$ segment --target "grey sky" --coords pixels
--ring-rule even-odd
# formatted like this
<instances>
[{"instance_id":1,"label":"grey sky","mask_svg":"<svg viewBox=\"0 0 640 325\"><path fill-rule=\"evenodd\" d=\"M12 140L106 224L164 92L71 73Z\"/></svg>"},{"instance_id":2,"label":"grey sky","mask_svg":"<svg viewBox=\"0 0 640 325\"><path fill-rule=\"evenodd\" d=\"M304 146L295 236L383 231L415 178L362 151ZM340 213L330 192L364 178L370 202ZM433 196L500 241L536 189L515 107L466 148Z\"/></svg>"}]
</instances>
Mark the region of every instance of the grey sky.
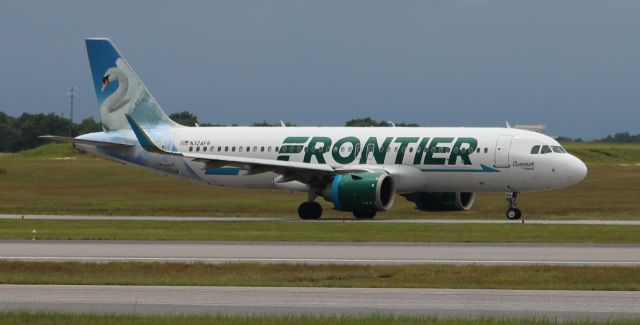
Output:
<instances>
[{"instance_id":1,"label":"grey sky","mask_svg":"<svg viewBox=\"0 0 640 325\"><path fill-rule=\"evenodd\" d=\"M111 37L167 113L186 110L196 113L203 122L248 124L254 121L286 120L301 125L341 125L349 118L369 116L379 119L420 123L425 126L503 126L505 120L515 123L546 123L551 134L594 138L621 131L640 132L640 1L511 1L470 0L430 1L227 1L3 1L0 5L0 110L16 115L25 112L54 112L68 114L67 86L74 85L78 88L77 117L99 116L82 38L90 36Z\"/></svg>"}]
</instances>

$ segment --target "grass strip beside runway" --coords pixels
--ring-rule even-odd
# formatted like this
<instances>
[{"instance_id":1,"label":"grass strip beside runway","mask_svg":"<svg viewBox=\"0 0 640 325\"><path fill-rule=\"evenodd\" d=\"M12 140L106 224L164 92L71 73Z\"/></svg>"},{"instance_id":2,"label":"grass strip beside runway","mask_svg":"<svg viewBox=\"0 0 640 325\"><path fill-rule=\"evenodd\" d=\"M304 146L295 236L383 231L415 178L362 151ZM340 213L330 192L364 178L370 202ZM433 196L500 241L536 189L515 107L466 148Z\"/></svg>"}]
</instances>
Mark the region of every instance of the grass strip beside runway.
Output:
<instances>
[{"instance_id":1,"label":"grass strip beside runway","mask_svg":"<svg viewBox=\"0 0 640 325\"><path fill-rule=\"evenodd\" d=\"M379 324L413 324L450 325L551 325L559 324L570 325L635 325L640 324L640 320L621 320L593 321L585 320L561 321L536 318L507 318L503 319L490 317L463 319L447 319L419 316L395 316L383 315L361 316L292 316L288 315L276 316L243 316L221 315L173 315L155 316L99 314L82 314L39 312L0 312L0 324L63 324L67 325L80 324L90 324L94 325L109 324L187 324L191 325L206 324L231 324L235 325L256 324L366 324L374 325Z\"/></svg>"},{"instance_id":2,"label":"grass strip beside runway","mask_svg":"<svg viewBox=\"0 0 640 325\"><path fill-rule=\"evenodd\" d=\"M104 263L52 262L18 262L2 261L0 265L0 284L112 285L164 285L197 286L263 286L286 287L349 287L372 288L439 288L462 289L512 289L535 290L595 290L634 291L640 290L640 267L594 267L548 266L412 265L324 265L235 263L215 265L205 264L118 262Z\"/></svg>"},{"instance_id":3,"label":"grass strip beside runway","mask_svg":"<svg viewBox=\"0 0 640 325\"><path fill-rule=\"evenodd\" d=\"M616 225L556 225L522 224L417 224L383 223L263 222L152 221L94 220L16 220L6 219L0 221L0 240L31 240L35 229L38 239L65 240L189 240L212 241L296 241L339 242L449 242L472 243L590 243L635 244L640 243L640 226Z\"/></svg>"}]
</instances>

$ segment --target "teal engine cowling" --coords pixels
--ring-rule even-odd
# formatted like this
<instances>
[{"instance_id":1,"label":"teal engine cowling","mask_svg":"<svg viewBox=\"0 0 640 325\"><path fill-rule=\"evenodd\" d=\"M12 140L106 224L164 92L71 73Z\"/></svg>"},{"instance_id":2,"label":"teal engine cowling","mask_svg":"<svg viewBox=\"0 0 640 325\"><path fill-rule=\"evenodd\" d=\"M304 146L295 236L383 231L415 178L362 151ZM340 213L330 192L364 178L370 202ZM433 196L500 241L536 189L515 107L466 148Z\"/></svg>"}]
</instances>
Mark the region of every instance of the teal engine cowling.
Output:
<instances>
[{"instance_id":1,"label":"teal engine cowling","mask_svg":"<svg viewBox=\"0 0 640 325\"><path fill-rule=\"evenodd\" d=\"M395 184L392 177L383 172L360 172L335 176L330 184L323 190L322 194L325 199L332 202L337 210L357 212L360 211L385 211L392 207L395 196Z\"/></svg>"},{"instance_id":2,"label":"teal engine cowling","mask_svg":"<svg viewBox=\"0 0 640 325\"><path fill-rule=\"evenodd\" d=\"M475 193L471 192L412 192L414 193L403 194L407 199L415 204L418 210L429 211L466 211L471 208L475 200Z\"/></svg>"}]
</instances>

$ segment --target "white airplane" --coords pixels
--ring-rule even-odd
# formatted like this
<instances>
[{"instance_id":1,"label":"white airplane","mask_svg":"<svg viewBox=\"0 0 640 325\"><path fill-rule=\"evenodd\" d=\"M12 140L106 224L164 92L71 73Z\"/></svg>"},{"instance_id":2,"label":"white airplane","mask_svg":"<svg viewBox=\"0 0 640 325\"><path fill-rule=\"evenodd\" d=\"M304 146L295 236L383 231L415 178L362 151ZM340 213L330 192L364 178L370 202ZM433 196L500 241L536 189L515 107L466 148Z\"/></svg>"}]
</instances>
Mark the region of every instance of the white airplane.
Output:
<instances>
[{"instance_id":1,"label":"white airplane","mask_svg":"<svg viewBox=\"0 0 640 325\"><path fill-rule=\"evenodd\" d=\"M351 212L357 218L373 218L377 212L390 210L398 193L416 204L416 209L428 211L469 210L474 202L476 192L505 192L508 204L507 219L519 219L522 215L517 206L519 192L550 190L573 185L585 178L588 170L583 162L565 151L557 141L542 134L512 128L424 127L187 127L177 124L167 116L120 53L109 39L89 38L86 42L104 132L90 133L73 138L43 136L48 139L70 142L78 149L129 165L137 165L162 173L217 186L258 189L280 189L307 192L309 197L297 208L301 219L321 218L322 206L314 200L321 197L332 203L336 210Z\"/></svg>"}]
</instances>

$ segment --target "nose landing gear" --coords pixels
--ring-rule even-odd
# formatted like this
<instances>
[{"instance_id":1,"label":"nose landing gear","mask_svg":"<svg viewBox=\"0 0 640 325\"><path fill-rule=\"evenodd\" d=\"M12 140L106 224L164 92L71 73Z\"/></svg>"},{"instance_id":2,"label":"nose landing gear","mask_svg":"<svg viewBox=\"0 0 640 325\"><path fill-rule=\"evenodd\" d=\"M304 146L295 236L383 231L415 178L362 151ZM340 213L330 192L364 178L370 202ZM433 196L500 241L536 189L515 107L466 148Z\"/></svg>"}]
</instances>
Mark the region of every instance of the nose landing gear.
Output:
<instances>
[{"instance_id":1,"label":"nose landing gear","mask_svg":"<svg viewBox=\"0 0 640 325\"><path fill-rule=\"evenodd\" d=\"M516 206L518 206L518 198L519 192L506 192L505 197L508 203L508 209L506 213L506 217L510 220L516 220L520 219L522 214L520 209Z\"/></svg>"}]
</instances>

